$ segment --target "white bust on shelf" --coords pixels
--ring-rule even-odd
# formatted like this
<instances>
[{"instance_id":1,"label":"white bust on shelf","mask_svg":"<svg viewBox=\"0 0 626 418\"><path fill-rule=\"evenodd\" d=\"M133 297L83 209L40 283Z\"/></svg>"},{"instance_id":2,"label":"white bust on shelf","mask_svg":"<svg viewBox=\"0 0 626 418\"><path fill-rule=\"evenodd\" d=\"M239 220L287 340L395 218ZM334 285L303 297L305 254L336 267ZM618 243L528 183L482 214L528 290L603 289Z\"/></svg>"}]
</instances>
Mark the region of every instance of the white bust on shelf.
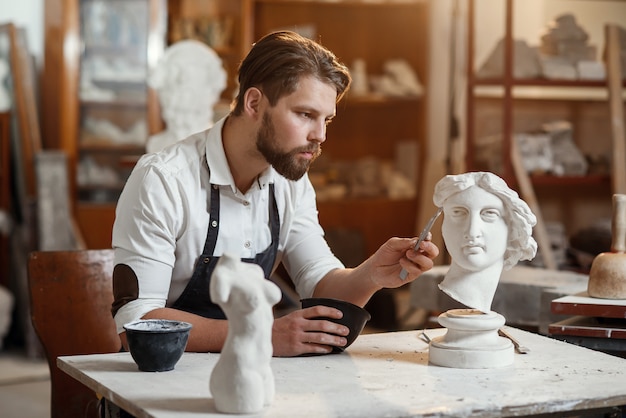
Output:
<instances>
[{"instance_id":1,"label":"white bust on shelf","mask_svg":"<svg viewBox=\"0 0 626 418\"><path fill-rule=\"evenodd\" d=\"M515 191L509 188L504 180L492 173L486 172L470 172L464 174L444 176L436 185L433 200L438 207L443 207L442 236L452 259L450 268L439 287L446 293L466 306L485 312L489 312L502 271L511 268L521 260L530 260L536 255L537 245L532 236L532 228L536 223L536 218L528 206Z\"/></svg>"},{"instance_id":2,"label":"white bust on shelf","mask_svg":"<svg viewBox=\"0 0 626 418\"><path fill-rule=\"evenodd\" d=\"M184 40L175 43L167 48L163 56L149 77L148 84L157 92L161 109L161 115L166 125L166 130L149 137L146 147L147 152L156 152L194 133L207 129L213 125L214 111L213 109L226 85L226 73L223 67L222 62L214 50L202 42L194 40Z\"/></svg>"},{"instance_id":3,"label":"white bust on shelf","mask_svg":"<svg viewBox=\"0 0 626 418\"><path fill-rule=\"evenodd\" d=\"M272 403L275 392L275 384L270 362L273 354L272 337L272 327L274 319L272 307L281 300L281 292L278 286L265 278L262 268L255 264L243 262L236 256L226 253L219 260L211 277L210 290L211 300L222 308L228 320L228 334L219 358L210 376L209 386L217 410L224 413L248 414L258 412Z\"/></svg>"}]
</instances>

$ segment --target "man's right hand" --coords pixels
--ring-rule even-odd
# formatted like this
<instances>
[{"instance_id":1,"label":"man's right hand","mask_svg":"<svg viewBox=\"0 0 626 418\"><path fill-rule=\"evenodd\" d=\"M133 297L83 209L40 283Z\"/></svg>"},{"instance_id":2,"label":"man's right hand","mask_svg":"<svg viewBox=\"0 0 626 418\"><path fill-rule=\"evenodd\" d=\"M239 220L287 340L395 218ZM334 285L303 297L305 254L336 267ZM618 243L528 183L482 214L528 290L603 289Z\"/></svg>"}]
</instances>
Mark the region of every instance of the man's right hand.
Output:
<instances>
[{"instance_id":1,"label":"man's right hand","mask_svg":"<svg viewBox=\"0 0 626 418\"><path fill-rule=\"evenodd\" d=\"M314 306L309 308L297 310L274 320L272 332L273 355L277 357L287 357L308 354L330 354L334 346L343 347L348 343L345 337L349 334L349 328L325 319L320 319L320 317L339 319L343 314L340 310L325 306Z\"/></svg>"}]
</instances>

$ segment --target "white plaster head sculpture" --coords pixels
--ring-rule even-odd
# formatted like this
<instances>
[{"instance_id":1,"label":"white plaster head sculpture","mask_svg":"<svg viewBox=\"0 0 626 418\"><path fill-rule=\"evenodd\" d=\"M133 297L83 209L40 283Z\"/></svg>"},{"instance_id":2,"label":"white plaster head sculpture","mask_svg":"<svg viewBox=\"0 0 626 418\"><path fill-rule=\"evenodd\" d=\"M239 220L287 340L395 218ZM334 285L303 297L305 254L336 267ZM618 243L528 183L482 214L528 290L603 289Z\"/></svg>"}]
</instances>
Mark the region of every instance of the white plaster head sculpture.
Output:
<instances>
[{"instance_id":1,"label":"white plaster head sculpture","mask_svg":"<svg viewBox=\"0 0 626 418\"><path fill-rule=\"evenodd\" d=\"M207 129L213 125L214 107L226 85L227 76L220 59L213 49L200 41L192 40L183 40L173 44L167 49L148 79L149 86L156 90L161 108L161 115L166 125L166 130L150 137L146 146L147 152L156 152L194 133Z\"/></svg>"},{"instance_id":2,"label":"white plaster head sculpture","mask_svg":"<svg viewBox=\"0 0 626 418\"><path fill-rule=\"evenodd\" d=\"M270 362L273 354L272 337L272 327L274 319L272 307L281 299L281 291L274 283L266 279L260 265L243 262L237 257L230 254L224 254L217 264L211 277L210 290L211 300L222 308L228 320L228 334L219 358L210 376L209 387L218 411L225 413L256 413L272 403L275 392L275 384Z\"/></svg>"},{"instance_id":3,"label":"white plaster head sculpture","mask_svg":"<svg viewBox=\"0 0 626 418\"><path fill-rule=\"evenodd\" d=\"M450 269L439 287L451 297L469 307L485 312L490 312L492 302L502 271L509 269L522 260L530 260L535 256L538 246L532 236L532 228L536 223L536 218L528 206L515 191L509 188L504 180L490 172L469 172L464 174L444 176L436 185L433 199L436 207L443 207L442 233L446 247L452 258Z\"/></svg>"}]
</instances>

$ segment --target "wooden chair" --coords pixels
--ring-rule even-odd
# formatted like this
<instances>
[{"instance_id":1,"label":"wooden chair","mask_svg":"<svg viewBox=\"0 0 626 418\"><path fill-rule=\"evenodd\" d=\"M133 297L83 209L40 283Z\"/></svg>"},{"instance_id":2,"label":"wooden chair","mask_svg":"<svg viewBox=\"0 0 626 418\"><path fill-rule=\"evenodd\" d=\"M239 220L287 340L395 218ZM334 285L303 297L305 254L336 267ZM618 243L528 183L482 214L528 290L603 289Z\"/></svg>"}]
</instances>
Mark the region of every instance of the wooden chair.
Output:
<instances>
[{"instance_id":1,"label":"wooden chair","mask_svg":"<svg viewBox=\"0 0 626 418\"><path fill-rule=\"evenodd\" d=\"M28 262L28 271L31 311L31 318L35 331L41 342L49 365L51 380L51 418L98 417L98 400L95 393L57 368L56 363L57 356L117 352L122 348L111 313L112 295L113 250L104 250L50 251L40 251L31 253Z\"/></svg>"}]
</instances>

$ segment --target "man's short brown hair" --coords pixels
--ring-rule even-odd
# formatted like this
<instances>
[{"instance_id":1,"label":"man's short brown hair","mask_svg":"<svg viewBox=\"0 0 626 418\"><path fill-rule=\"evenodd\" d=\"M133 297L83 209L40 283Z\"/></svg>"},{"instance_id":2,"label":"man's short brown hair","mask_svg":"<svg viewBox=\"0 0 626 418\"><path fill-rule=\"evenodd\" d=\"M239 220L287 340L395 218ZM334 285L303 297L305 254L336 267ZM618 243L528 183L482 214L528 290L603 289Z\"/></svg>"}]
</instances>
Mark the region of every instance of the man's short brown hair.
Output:
<instances>
[{"instance_id":1,"label":"man's short brown hair","mask_svg":"<svg viewBox=\"0 0 626 418\"><path fill-rule=\"evenodd\" d=\"M265 36L255 43L250 51L241 63L238 71L239 91L234 103L233 114L240 115L243 109L243 97L246 91L252 87L259 88L268 99L271 106L274 106L281 97L293 93L297 88L300 78L308 76L312 76L323 82L334 86L337 92L337 102L341 99L350 86L351 80L348 68L339 61L333 53L318 43L291 31L276 31Z\"/></svg>"}]
</instances>

